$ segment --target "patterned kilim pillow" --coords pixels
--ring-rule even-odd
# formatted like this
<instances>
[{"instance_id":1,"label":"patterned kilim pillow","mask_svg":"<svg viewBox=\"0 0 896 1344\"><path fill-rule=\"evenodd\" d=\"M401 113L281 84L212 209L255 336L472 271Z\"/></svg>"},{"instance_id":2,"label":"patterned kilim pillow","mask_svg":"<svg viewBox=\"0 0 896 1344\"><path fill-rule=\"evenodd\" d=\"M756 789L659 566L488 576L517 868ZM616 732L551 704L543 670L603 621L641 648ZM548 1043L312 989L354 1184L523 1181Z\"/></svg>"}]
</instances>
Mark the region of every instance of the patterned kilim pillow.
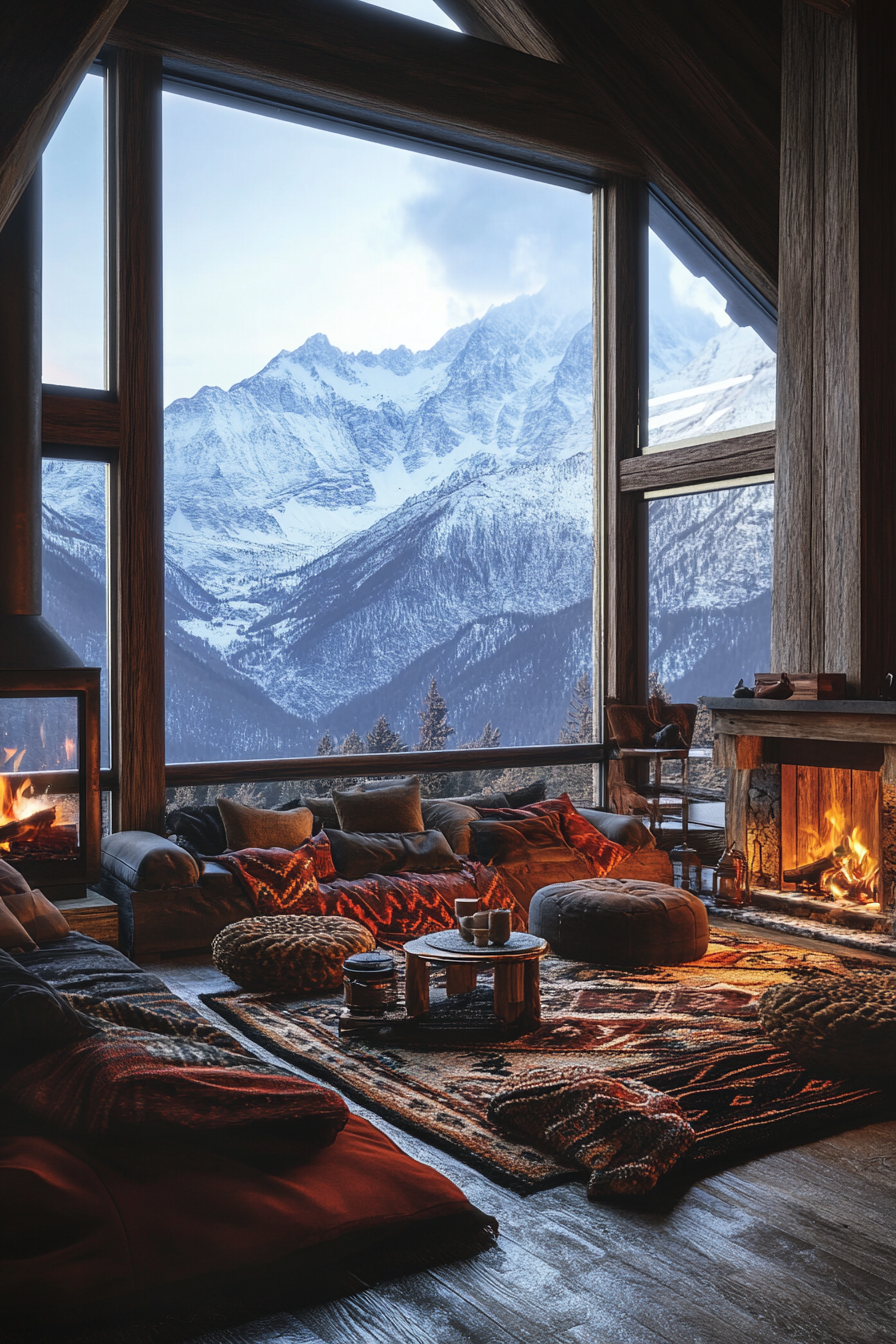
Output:
<instances>
[{"instance_id":1,"label":"patterned kilim pillow","mask_svg":"<svg viewBox=\"0 0 896 1344\"><path fill-rule=\"evenodd\" d=\"M786 1049L799 1064L816 1076L831 1078L865 1077L886 1080L896 1079L896 973L858 973L846 976L822 974L799 981L773 985L764 992L758 1006L761 1025L777 1046Z\"/></svg>"},{"instance_id":2,"label":"patterned kilim pillow","mask_svg":"<svg viewBox=\"0 0 896 1344\"><path fill-rule=\"evenodd\" d=\"M372 933L355 921L336 916L277 915L248 918L228 926L217 935L212 944L212 955L215 966L245 989L255 992L335 993L343 986L342 964L346 958L356 953L375 950L376 942Z\"/></svg>"},{"instance_id":3,"label":"patterned kilim pillow","mask_svg":"<svg viewBox=\"0 0 896 1344\"><path fill-rule=\"evenodd\" d=\"M692 1145L696 1135L674 1099L637 1081L607 1076L586 1065L534 1068L495 1095L488 1107L488 1120L498 1128L528 1137L591 1171L587 1195L594 1200L607 1191L617 1194L638 1194L653 1188L658 1180Z\"/></svg>"}]
</instances>

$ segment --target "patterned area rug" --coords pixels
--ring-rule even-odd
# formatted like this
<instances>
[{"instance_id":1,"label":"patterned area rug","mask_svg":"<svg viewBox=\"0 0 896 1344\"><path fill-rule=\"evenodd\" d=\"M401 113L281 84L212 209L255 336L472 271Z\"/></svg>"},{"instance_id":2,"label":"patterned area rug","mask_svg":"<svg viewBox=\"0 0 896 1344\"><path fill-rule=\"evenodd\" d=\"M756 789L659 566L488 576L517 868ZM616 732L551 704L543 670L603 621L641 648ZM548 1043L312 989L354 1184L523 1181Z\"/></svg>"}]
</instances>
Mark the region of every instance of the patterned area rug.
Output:
<instances>
[{"instance_id":1,"label":"patterned area rug","mask_svg":"<svg viewBox=\"0 0 896 1344\"><path fill-rule=\"evenodd\" d=\"M525 1193L581 1177L581 1172L495 1130L485 1117L494 1090L536 1065L584 1062L610 1074L638 1079L675 1097L698 1135L687 1161L692 1167L800 1142L896 1112L893 1094L851 1083L813 1078L770 1042L759 1025L755 1005L770 984L825 972L840 975L879 968L858 958L755 940L713 928L708 952L700 961L679 967L619 970L550 958L542 962L542 1022L537 1029L512 1040L458 1039L458 1017L469 1013L483 1033L491 1024L489 977L481 977L475 993L433 1003L427 1026L413 1037L338 1038L336 1026L340 999L292 998L236 992L201 996L214 1011L272 1052L333 1085L378 1114L454 1154L497 1181Z\"/></svg>"}]
</instances>

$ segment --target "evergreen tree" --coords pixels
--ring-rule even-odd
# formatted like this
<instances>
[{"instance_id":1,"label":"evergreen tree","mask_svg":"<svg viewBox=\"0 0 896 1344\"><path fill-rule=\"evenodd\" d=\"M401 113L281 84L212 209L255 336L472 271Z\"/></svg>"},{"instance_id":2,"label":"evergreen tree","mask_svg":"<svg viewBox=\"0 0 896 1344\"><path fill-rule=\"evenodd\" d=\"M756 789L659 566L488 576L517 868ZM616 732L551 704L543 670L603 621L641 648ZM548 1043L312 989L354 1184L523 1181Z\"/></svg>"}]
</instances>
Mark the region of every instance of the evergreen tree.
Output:
<instances>
[{"instance_id":1,"label":"evergreen tree","mask_svg":"<svg viewBox=\"0 0 896 1344\"><path fill-rule=\"evenodd\" d=\"M429 690L423 701L423 709L418 713L421 721L420 736L417 749L423 751L443 750L448 738L456 730L447 723L447 704L437 688L434 676L431 681Z\"/></svg>"},{"instance_id":2,"label":"evergreen tree","mask_svg":"<svg viewBox=\"0 0 896 1344\"><path fill-rule=\"evenodd\" d=\"M501 730L498 728L493 729L490 720L485 726L482 734L476 745L483 748L499 747L500 743Z\"/></svg>"},{"instance_id":3,"label":"evergreen tree","mask_svg":"<svg viewBox=\"0 0 896 1344\"><path fill-rule=\"evenodd\" d=\"M392 731L387 719L381 715L377 720L372 729L366 736L368 753L404 752L408 749L402 742L399 734Z\"/></svg>"},{"instance_id":4,"label":"evergreen tree","mask_svg":"<svg viewBox=\"0 0 896 1344\"><path fill-rule=\"evenodd\" d=\"M561 743L569 744L580 743L589 743L593 741L593 713L590 675L583 673L577 678L570 701L565 725L560 730L559 739Z\"/></svg>"},{"instance_id":5,"label":"evergreen tree","mask_svg":"<svg viewBox=\"0 0 896 1344\"><path fill-rule=\"evenodd\" d=\"M317 746L316 752L317 756L328 756L333 754L333 743L328 731L325 731Z\"/></svg>"},{"instance_id":6,"label":"evergreen tree","mask_svg":"<svg viewBox=\"0 0 896 1344\"><path fill-rule=\"evenodd\" d=\"M353 755L365 753L365 747L363 741L353 728L342 742L338 752L343 755Z\"/></svg>"}]
</instances>

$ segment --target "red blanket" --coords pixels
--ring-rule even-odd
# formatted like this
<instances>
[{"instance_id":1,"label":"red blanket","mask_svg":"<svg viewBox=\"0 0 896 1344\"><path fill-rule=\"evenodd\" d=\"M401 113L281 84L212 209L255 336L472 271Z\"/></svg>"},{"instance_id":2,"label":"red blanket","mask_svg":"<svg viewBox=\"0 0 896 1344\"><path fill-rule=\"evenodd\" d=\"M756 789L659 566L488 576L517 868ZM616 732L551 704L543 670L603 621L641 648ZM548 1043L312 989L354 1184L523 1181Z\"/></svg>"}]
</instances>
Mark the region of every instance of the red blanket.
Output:
<instances>
[{"instance_id":1,"label":"red blanket","mask_svg":"<svg viewBox=\"0 0 896 1344\"><path fill-rule=\"evenodd\" d=\"M455 921L454 902L457 897L478 897L483 909L511 908L514 913L514 929L526 930L526 917L499 871L471 860L462 860L462 872L418 874L404 873L387 876L375 874L352 880L336 878L326 883L317 882L313 855L303 847L295 852L279 849L249 849L219 856L215 861L229 868L250 896L259 914L305 914L338 915L355 920L371 930L382 941L403 942L440 929L451 928Z\"/></svg>"}]
</instances>

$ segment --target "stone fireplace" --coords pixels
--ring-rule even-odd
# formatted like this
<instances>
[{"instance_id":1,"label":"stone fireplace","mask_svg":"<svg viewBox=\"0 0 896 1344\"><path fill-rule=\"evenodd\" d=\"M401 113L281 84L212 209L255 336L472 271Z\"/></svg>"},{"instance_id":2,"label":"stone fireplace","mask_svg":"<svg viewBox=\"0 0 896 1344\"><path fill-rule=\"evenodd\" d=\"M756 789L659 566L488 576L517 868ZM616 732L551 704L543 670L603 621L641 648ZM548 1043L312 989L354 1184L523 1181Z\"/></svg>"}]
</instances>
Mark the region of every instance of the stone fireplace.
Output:
<instances>
[{"instance_id":1,"label":"stone fireplace","mask_svg":"<svg viewBox=\"0 0 896 1344\"><path fill-rule=\"evenodd\" d=\"M715 765L729 771L726 811L727 838L747 855L753 907L822 924L874 934L891 935L896 904L896 704L882 701L779 701L715 698L705 701L712 714Z\"/></svg>"}]
</instances>

